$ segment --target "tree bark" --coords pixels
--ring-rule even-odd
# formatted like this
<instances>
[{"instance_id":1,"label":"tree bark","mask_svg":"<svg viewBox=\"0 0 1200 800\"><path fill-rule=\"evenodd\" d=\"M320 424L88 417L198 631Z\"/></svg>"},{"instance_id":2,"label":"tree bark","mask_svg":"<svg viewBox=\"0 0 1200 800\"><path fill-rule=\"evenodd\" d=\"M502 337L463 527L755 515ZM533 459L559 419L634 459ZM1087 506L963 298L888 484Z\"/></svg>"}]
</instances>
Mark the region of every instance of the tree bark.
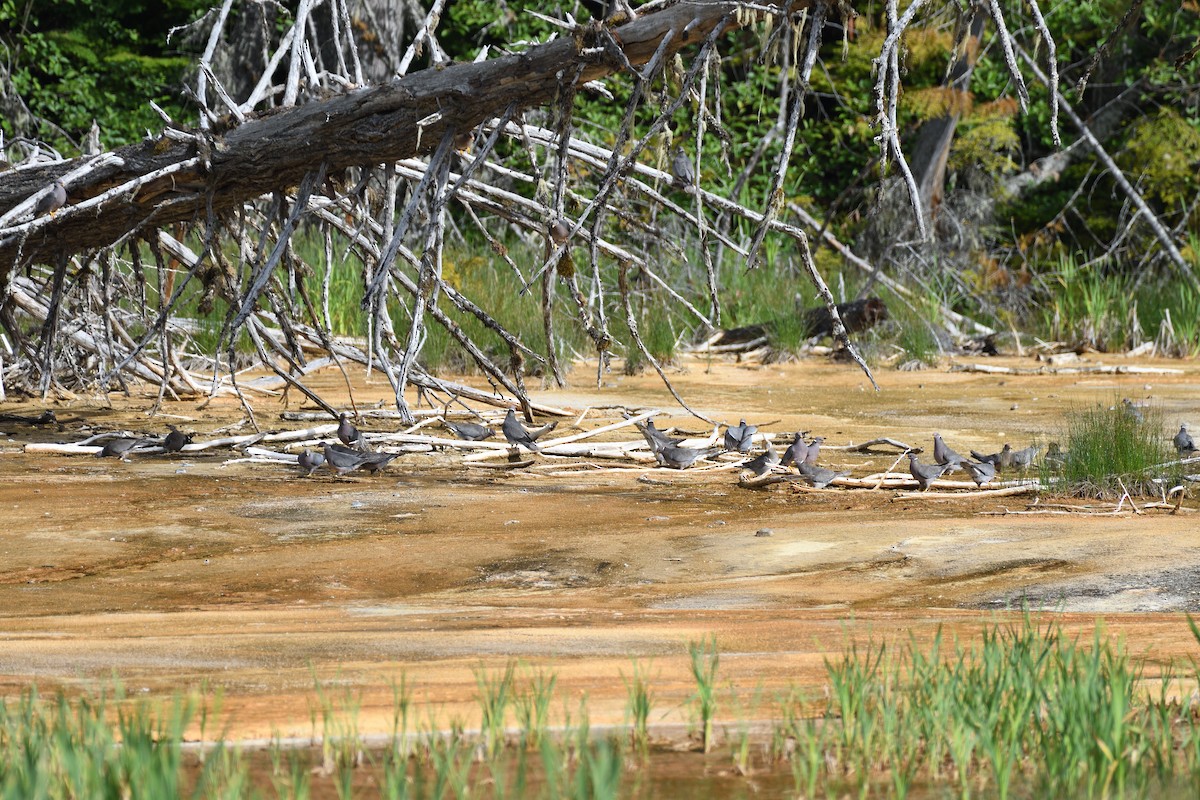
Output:
<instances>
[{"instance_id":1,"label":"tree bark","mask_svg":"<svg viewBox=\"0 0 1200 800\"><path fill-rule=\"evenodd\" d=\"M27 262L51 262L57 255L108 246L133 232L180 222L202 222L263 194L293 187L323 163L327 174L336 175L346 168L373 165L432 152L447 131L466 132L510 107L517 110L552 103L562 90L561 81L582 66L581 84L648 61L668 37L666 55L698 42L720 26L722 34L750 20L744 9L739 23L736 2L695 0L664 7L613 29L599 24L578 27L572 34L522 53L481 62L433 67L387 83L359 88L333 98L262 114L243 123L207 131L173 131L109 153L110 162L73 179L68 183L68 205L50 217L0 229L0 276ZM62 176L87 164L86 159L64 162L0 173L0 217ZM176 169L84 209L71 208L127 183L172 167ZM812 0L791 0L788 10L807 8Z\"/></svg>"},{"instance_id":2,"label":"tree bark","mask_svg":"<svg viewBox=\"0 0 1200 800\"><path fill-rule=\"evenodd\" d=\"M970 79L980 51L983 32L987 17L984 9L976 2L972 7L967 30L961 38L961 50L949 70L943 85L945 91L953 94L947 113L924 123L919 130L910 161L918 186L920 200L927 220L933 221L943 198L946 165L958 122L964 109L969 107Z\"/></svg>"}]
</instances>

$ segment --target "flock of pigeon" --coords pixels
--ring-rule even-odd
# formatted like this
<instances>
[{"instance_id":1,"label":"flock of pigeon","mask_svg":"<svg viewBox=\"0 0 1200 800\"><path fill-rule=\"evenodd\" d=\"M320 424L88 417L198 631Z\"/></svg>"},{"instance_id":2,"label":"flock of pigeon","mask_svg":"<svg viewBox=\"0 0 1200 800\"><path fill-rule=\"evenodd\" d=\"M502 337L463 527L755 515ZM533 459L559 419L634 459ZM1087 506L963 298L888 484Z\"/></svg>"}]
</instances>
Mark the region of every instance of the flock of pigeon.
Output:
<instances>
[{"instance_id":1,"label":"flock of pigeon","mask_svg":"<svg viewBox=\"0 0 1200 800\"><path fill-rule=\"evenodd\" d=\"M1016 451L1006 442L1000 451L988 454L970 450L970 458L964 457L946 445L940 433L933 434L932 463L921 462L918 449L907 452L910 473L921 489L926 490L948 472L963 469L978 488L993 481L999 472L1007 470L1025 471L1034 466L1041 449L1037 444ZM786 470L793 465L804 481L815 488L825 488L838 478L850 475L849 471L839 472L822 467L817 464L824 437L816 436L806 441L807 432L799 432L780 457L768 440L763 452L743 463L742 467L761 477L779 468ZM704 449L684 447L681 440L671 438L655 427L652 420L637 425L661 466L684 469L701 459L725 452L750 453L757 428L742 419L737 426L728 426L724 436L724 446ZM1185 423L1172 440L1180 456L1195 455L1198 451ZM1061 465L1067 456L1056 442L1051 442L1044 457L1047 463Z\"/></svg>"},{"instance_id":2,"label":"flock of pigeon","mask_svg":"<svg viewBox=\"0 0 1200 800\"><path fill-rule=\"evenodd\" d=\"M1039 451L1036 445L1014 452L1007 443L1000 452L987 455L971 450L972 462L946 446L940 434L934 433L933 464L920 462L917 452L908 452L910 474L924 490L948 472L958 469L966 470L978 487L992 481L1000 469L1026 469L1032 465ZM807 432L798 432L781 456L768 441L762 453L746 461L742 466L759 478L778 468L786 470L793 466L804 481L815 488L825 488L837 478L848 476L850 471L839 472L822 467L817 464L824 437L815 436L806 441ZM638 426L660 465L680 469L690 466L697 460L724 452L750 453L757 428L742 419L737 426L728 426L724 436L724 447L701 449L683 447L680 440L670 438L655 427L652 421Z\"/></svg>"},{"instance_id":3,"label":"flock of pigeon","mask_svg":"<svg viewBox=\"0 0 1200 800\"><path fill-rule=\"evenodd\" d=\"M309 477L323 465L340 476L356 470L361 470L374 473L386 467L399 453L376 452L369 450L361 433L351 422L349 413L342 413L336 433L340 443L325 443L321 452L305 449L299 454L298 463ZM539 450L535 440L556 427L557 422L553 422L534 430L527 430L518 420L510 408L502 425L502 431L507 441L515 447L523 447L535 452ZM484 425L463 422L455 423L443 419L444 424L462 440L482 441L494 436L494 430Z\"/></svg>"},{"instance_id":4,"label":"flock of pigeon","mask_svg":"<svg viewBox=\"0 0 1200 800\"><path fill-rule=\"evenodd\" d=\"M703 448L684 446L686 439L669 436L650 420L635 423L660 467L684 470L701 461L727 453L748 456L740 466L758 478L775 471L789 472L793 466L802 480L815 488L823 488L851 472L830 470L817 464L824 436L807 437L808 432L797 432L781 456L768 440L762 452L751 457L757 427L743 420L725 429L722 445ZM939 432L933 435L932 463L921 462L918 449L907 452L910 474L925 491L947 473L961 469L979 487L992 482L1001 471L1026 470L1034 466L1041 449L1037 444L1015 451L1006 443L1000 451L988 455L971 449L969 459L947 446ZM336 433L338 441L325 443L320 451L305 449L299 454L297 463L308 477L323 467L341 476L360 469L373 474L385 469L400 453L372 451L365 438L351 421L349 413L341 413ZM170 432L160 439L122 437L107 441L96 457L126 457L140 447L154 444L169 453L180 451L193 437L168 424ZM537 440L557 426L556 421L532 430L524 427L510 408L501 426L502 436L516 450L540 451ZM495 431L486 425L442 419L442 423L460 439L480 442L495 436ZM1172 441L1180 456L1195 455L1198 451L1185 423ZM1043 459L1049 463L1061 463L1066 456L1056 443L1051 442Z\"/></svg>"}]
</instances>

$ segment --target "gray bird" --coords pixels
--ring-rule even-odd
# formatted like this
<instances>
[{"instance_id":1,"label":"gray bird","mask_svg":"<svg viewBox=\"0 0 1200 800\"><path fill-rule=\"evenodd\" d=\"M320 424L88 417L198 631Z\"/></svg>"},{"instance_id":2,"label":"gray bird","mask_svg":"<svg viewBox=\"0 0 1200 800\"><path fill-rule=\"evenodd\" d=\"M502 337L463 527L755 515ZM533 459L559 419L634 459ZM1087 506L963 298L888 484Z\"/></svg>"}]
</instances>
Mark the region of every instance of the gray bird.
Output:
<instances>
[{"instance_id":1,"label":"gray bird","mask_svg":"<svg viewBox=\"0 0 1200 800\"><path fill-rule=\"evenodd\" d=\"M1145 416L1140 406L1132 401L1128 398L1122 398L1123 411L1136 423L1140 424L1145 422Z\"/></svg>"},{"instance_id":2,"label":"gray bird","mask_svg":"<svg viewBox=\"0 0 1200 800\"><path fill-rule=\"evenodd\" d=\"M552 242L556 245L564 244L568 240L570 233L570 227L566 224L565 220L559 219L551 224L549 228L549 235Z\"/></svg>"},{"instance_id":3,"label":"gray bird","mask_svg":"<svg viewBox=\"0 0 1200 800\"><path fill-rule=\"evenodd\" d=\"M787 467L794 463L804 462L807 458L809 446L802 440L806 432L797 432L792 442L784 453L780 463L785 467Z\"/></svg>"},{"instance_id":4,"label":"gray bird","mask_svg":"<svg viewBox=\"0 0 1200 800\"><path fill-rule=\"evenodd\" d=\"M346 445L360 448L365 446L365 442L360 431L350 421L350 414L347 412L342 412L339 416L339 424L337 430L337 435L340 441Z\"/></svg>"},{"instance_id":5,"label":"gray bird","mask_svg":"<svg viewBox=\"0 0 1200 800\"><path fill-rule=\"evenodd\" d=\"M192 443L193 438L193 434L185 434L174 426L168 424L167 427L171 430L163 439L162 446L165 452L172 453L181 451L185 445Z\"/></svg>"},{"instance_id":6,"label":"gray bird","mask_svg":"<svg viewBox=\"0 0 1200 800\"><path fill-rule=\"evenodd\" d=\"M666 445L656 452L655 456L661 466L677 469L685 469L691 466L699 459L722 453L722 448L716 447L704 449L689 448L676 445Z\"/></svg>"},{"instance_id":7,"label":"gray bird","mask_svg":"<svg viewBox=\"0 0 1200 800\"><path fill-rule=\"evenodd\" d=\"M728 426L724 436L725 450L736 451L744 454L749 452L751 448L753 435L757 432L757 427L746 423L745 419L741 419L738 426Z\"/></svg>"},{"instance_id":8,"label":"gray bird","mask_svg":"<svg viewBox=\"0 0 1200 800\"><path fill-rule=\"evenodd\" d=\"M127 461L127 455L134 447L140 445L143 441L142 439L123 437L118 437L108 441L99 452L95 454L96 458L119 456L123 461Z\"/></svg>"},{"instance_id":9,"label":"gray bird","mask_svg":"<svg viewBox=\"0 0 1200 800\"><path fill-rule=\"evenodd\" d=\"M346 448L343 452L350 455L357 455L361 456L361 462L357 468L364 470L373 474L387 467L389 463L402 454L400 453L376 452L361 452ZM332 446L336 450L340 448L336 444Z\"/></svg>"},{"instance_id":10,"label":"gray bird","mask_svg":"<svg viewBox=\"0 0 1200 800\"><path fill-rule=\"evenodd\" d=\"M327 442L323 449L324 462L326 466L340 476L359 468L364 463L366 454L339 446L337 450Z\"/></svg>"},{"instance_id":11,"label":"gray bird","mask_svg":"<svg viewBox=\"0 0 1200 800\"><path fill-rule=\"evenodd\" d=\"M695 183L695 174L693 165L681 145L674 152L672 163L672 172L677 182L683 185L691 185Z\"/></svg>"},{"instance_id":12,"label":"gray bird","mask_svg":"<svg viewBox=\"0 0 1200 800\"><path fill-rule=\"evenodd\" d=\"M456 423L443 419L443 424L457 436L461 439L471 441L482 441L491 438L495 434L494 430L487 426L468 422Z\"/></svg>"},{"instance_id":13,"label":"gray bird","mask_svg":"<svg viewBox=\"0 0 1200 800\"><path fill-rule=\"evenodd\" d=\"M951 471L961 467L964 460L962 456L947 446L945 444L940 434L935 432L934 439L933 456L934 460L938 465L949 466Z\"/></svg>"},{"instance_id":14,"label":"gray bird","mask_svg":"<svg viewBox=\"0 0 1200 800\"><path fill-rule=\"evenodd\" d=\"M507 441L515 447L524 447L533 452L540 452L540 448L536 444L536 439L553 429L558 422L552 422L535 430L528 430L518 421L512 408L509 408L502 426L502 431Z\"/></svg>"},{"instance_id":15,"label":"gray bird","mask_svg":"<svg viewBox=\"0 0 1200 800\"><path fill-rule=\"evenodd\" d=\"M298 464L301 469L306 470L305 477L311 477L315 471L325 464L326 459L322 453L311 451L305 448L298 456Z\"/></svg>"},{"instance_id":16,"label":"gray bird","mask_svg":"<svg viewBox=\"0 0 1200 800\"><path fill-rule=\"evenodd\" d=\"M1193 439L1187 429L1187 425L1183 424L1173 440L1174 446L1180 455L1196 451L1196 447Z\"/></svg>"},{"instance_id":17,"label":"gray bird","mask_svg":"<svg viewBox=\"0 0 1200 800\"><path fill-rule=\"evenodd\" d=\"M979 486L989 482L995 477L996 469L995 465L989 462L984 462L976 463L969 460L961 460L958 464L969 473L972 480Z\"/></svg>"},{"instance_id":18,"label":"gray bird","mask_svg":"<svg viewBox=\"0 0 1200 800\"><path fill-rule=\"evenodd\" d=\"M743 468L752 471L756 477L760 477L771 471L774 466L780 462L780 458L772 446L768 443L767 448L763 453L753 459L749 460L743 464Z\"/></svg>"},{"instance_id":19,"label":"gray bird","mask_svg":"<svg viewBox=\"0 0 1200 800\"><path fill-rule=\"evenodd\" d=\"M910 473L923 490L928 490L932 483L941 477L949 468L947 465L939 465L925 464L919 461L916 453L909 453L910 465Z\"/></svg>"},{"instance_id":20,"label":"gray bird","mask_svg":"<svg viewBox=\"0 0 1200 800\"><path fill-rule=\"evenodd\" d=\"M51 191L45 195L37 202L34 212L34 216L37 217L47 213L52 215L66 203L67 195L64 184L60 181L56 180L53 185Z\"/></svg>"},{"instance_id":21,"label":"gray bird","mask_svg":"<svg viewBox=\"0 0 1200 800\"><path fill-rule=\"evenodd\" d=\"M970 450L971 455L976 461L990 463L997 467L998 470L1010 469L1012 465L1012 452L1011 447L1007 442L1003 447L1002 451L992 454L982 454L974 450Z\"/></svg>"},{"instance_id":22,"label":"gray bird","mask_svg":"<svg viewBox=\"0 0 1200 800\"><path fill-rule=\"evenodd\" d=\"M819 454L821 444L825 441L825 437L818 436L811 439L808 445L806 457L803 459L803 463L811 466L816 464Z\"/></svg>"},{"instance_id":23,"label":"gray bird","mask_svg":"<svg viewBox=\"0 0 1200 800\"><path fill-rule=\"evenodd\" d=\"M635 423L637 427L649 445L652 452L657 452L665 446L680 444L684 439L670 437L656 427L652 419L644 423Z\"/></svg>"},{"instance_id":24,"label":"gray bird","mask_svg":"<svg viewBox=\"0 0 1200 800\"><path fill-rule=\"evenodd\" d=\"M1043 461L1048 465L1052 467L1059 468L1063 466L1067 457L1067 453L1062 450L1059 442L1050 442L1047 447L1047 451Z\"/></svg>"},{"instance_id":25,"label":"gray bird","mask_svg":"<svg viewBox=\"0 0 1200 800\"><path fill-rule=\"evenodd\" d=\"M850 471L838 472L803 462L797 462L796 466L798 471L805 481L815 488L826 488L834 479L850 475Z\"/></svg>"},{"instance_id":26,"label":"gray bird","mask_svg":"<svg viewBox=\"0 0 1200 800\"><path fill-rule=\"evenodd\" d=\"M1035 460L1041 448L1035 445L1033 445L1018 451L1011 451L1010 457L1011 465L1018 468L1025 469L1033 466Z\"/></svg>"}]
</instances>

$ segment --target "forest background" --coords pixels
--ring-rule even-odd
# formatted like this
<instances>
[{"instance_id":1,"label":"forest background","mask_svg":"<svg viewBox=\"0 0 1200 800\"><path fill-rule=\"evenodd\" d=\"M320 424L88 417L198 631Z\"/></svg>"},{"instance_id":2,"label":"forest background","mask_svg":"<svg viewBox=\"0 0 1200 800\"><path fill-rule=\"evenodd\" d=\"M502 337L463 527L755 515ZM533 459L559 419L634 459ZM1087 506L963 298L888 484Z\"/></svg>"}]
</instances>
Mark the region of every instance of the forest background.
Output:
<instances>
[{"instance_id":1,"label":"forest background","mask_svg":"<svg viewBox=\"0 0 1200 800\"><path fill-rule=\"evenodd\" d=\"M941 189L929 208L934 242L923 242L913 229L908 200L895 190L894 169L881 172L874 94L876 60L886 29L884 2L855 2L853 13L830 14L785 183L784 219L798 208L823 221L828 231L914 292L902 299L814 237L816 262L839 301L879 294L889 305L892 319L862 339L869 363L921 365L968 343L972 333L945 316L948 309L1028 345L1035 338L1077 349L1126 350L1147 346L1166 355L1192 356L1200 352L1200 290L1192 278L1200 269L1200 66L1193 56L1200 34L1200 6L1194 2L1072 0L1045 4L1046 21L1056 40L1062 91L1177 243L1190 275L1166 258L1147 221L1069 123L1054 124L1046 87L1030 79L1028 113L1021 111L997 36L986 26L966 93L947 90L948 73L962 54L961 28L968 2L933 3L904 34L899 119L902 142L912 155L928 123L955 118ZM55 3L3 0L0 11L5 149L36 139L70 158L98 136L105 150L142 139L163 127L151 99L177 122L195 123L195 106L187 93L204 40L192 23L211 11L207 0L69 0ZM762 32L746 27L721 46L722 119L703 141L700 182L753 208L763 205L780 140L762 133L781 114L778 63L759 57ZM766 323L778 354L796 352L807 337L797 309L820 304L789 243L768 241L764 266L751 271L725 257L720 266L720 324L725 327ZM537 3L461 0L444 9L438 41L454 61L471 61L481 49L544 40L558 29L529 11L569 13L579 21L603 10L581 4L554 10ZM497 299L494 316L543 352L548 346L535 299L518 294L511 275L495 266L495 245L464 224L448 246L444 275L449 284ZM638 312L650 352L669 363L680 345L705 333L685 311L650 288L640 293ZM575 104L576 135L610 146L632 86L619 75L606 82L613 99L581 93ZM334 333L363 336L362 267L348 250L347 264L334 275L329 322ZM677 291L699 307L709 294L689 241L661 254L663 272ZM676 115L675 129L642 159L666 169L673 146L694 141L694 110L685 105ZM421 356L430 367L471 368L444 332L434 329ZM583 355L589 344L586 333L564 307L553 347L562 355ZM286 28L295 2L266 6L241 26ZM223 306L206 306L198 292L190 314L213 319L207 335L216 335ZM367 18L355 18L361 50L384 49ZM1003 2L1011 26L1031 24L1021 2ZM501 243L510 253L537 252L535 243L509 238ZM615 327L617 346L638 366L626 329ZM225 78L236 86L236 64Z\"/></svg>"}]
</instances>

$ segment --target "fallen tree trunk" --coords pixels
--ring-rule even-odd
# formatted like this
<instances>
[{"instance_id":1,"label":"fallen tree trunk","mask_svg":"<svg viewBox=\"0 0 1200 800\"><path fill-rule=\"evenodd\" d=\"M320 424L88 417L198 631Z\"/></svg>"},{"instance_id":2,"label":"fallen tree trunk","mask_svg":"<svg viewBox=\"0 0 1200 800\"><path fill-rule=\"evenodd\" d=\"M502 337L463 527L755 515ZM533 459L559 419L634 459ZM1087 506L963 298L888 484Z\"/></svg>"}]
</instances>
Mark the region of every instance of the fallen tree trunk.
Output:
<instances>
[{"instance_id":1,"label":"fallen tree trunk","mask_svg":"<svg viewBox=\"0 0 1200 800\"><path fill-rule=\"evenodd\" d=\"M0 175L0 220L12 213L56 180L68 176L68 205L54 215L0 227L0 275L28 262L48 262L61 253L108 246L137 231L180 222L202 222L263 194L292 187L322 166L331 177L350 167L375 165L433 152L447 134L464 133L505 112L549 104L561 95L566 80L577 73L580 84L650 61L659 51L664 58L717 32L723 33L759 18L734 2L697 0L656 9L614 29L602 24L577 27L572 34L518 54L480 62L436 66L383 84L359 88L334 98L263 114L223 130L193 131L166 130L161 135L102 156L14 170ZM792 0L790 10L806 9L812 0Z\"/></svg>"}]
</instances>

